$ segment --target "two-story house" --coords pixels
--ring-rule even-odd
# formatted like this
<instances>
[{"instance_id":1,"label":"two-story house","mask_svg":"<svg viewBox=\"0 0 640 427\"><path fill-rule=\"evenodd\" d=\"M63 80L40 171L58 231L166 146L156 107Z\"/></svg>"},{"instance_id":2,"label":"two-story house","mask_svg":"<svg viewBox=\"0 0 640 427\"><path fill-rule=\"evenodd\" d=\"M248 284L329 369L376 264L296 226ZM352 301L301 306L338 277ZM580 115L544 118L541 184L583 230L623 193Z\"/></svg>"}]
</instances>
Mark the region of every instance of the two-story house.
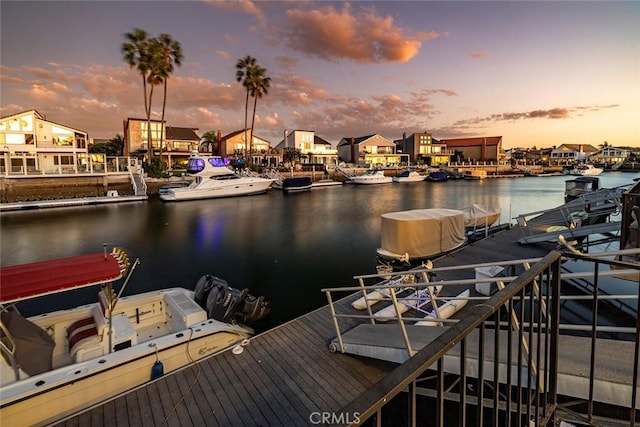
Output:
<instances>
[{"instance_id":1,"label":"two-story house","mask_svg":"<svg viewBox=\"0 0 640 427\"><path fill-rule=\"evenodd\" d=\"M220 138L219 155L226 157L242 158L246 155L250 155L247 152L249 147L245 140L251 140L251 155L253 163L262 163L264 159L270 152L271 146L269 141L256 135L252 135L250 129L242 129L230 133Z\"/></svg>"},{"instance_id":2,"label":"two-story house","mask_svg":"<svg viewBox=\"0 0 640 427\"><path fill-rule=\"evenodd\" d=\"M551 166L556 166L571 165L578 162L585 162L590 156L598 151L596 147L586 144L563 144L552 149L549 160Z\"/></svg>"},{"instance_id":3,"label":"two-story house","mask_svg":"<svg viewBox=\"0 0 640 427\"><path fill-rule=\"evenodd\" d=\"M5 175L57 174L70 173L81 173L88 168L88 153L87 146L88 136L87 132L47 120L44 116L34 109L0 118L0 174Z\"/></svg>"},{"instance_id":4,"label":"two-story house","mask_svg":"<svg viewBox=\"0 0 640 427\"><path fill-rule=\"evenodd\" d=\"M181 169L185 167L188 158L192 152L198 150L200 139L198 128L190 128L167 126L162 126L162 122L157 120L150 120L151 136L151 145L149 141L148 123L146 119L128 118L124 123L125 155L130 155L145 159L150 159L149 146L153 151L153 157L160 157L163 163L170 169Z\"/></svg>"},{"instance_id":5,"label":"two-story house","mask_svg":"<svg viewBox=\"0 0 640 427\"><path fill-rule=\"evenodd\" d=\"M596 164L600 164L606 167L611 166L621 165L628 159L629 159L634 151L634 149L629 147L615 147L607 145L603 147L598 151L590 156L590 161Z\"/></svg>"},{"instance_id":6,"label":"two-story house","mask_svg":"<svg viewBox=\"0 0 640 427\"><path fill-rule=\"evenodd\" d=\"M338 155L338 150L332 147L331 143L316 135L314 131L302 130L293 130L289 132L285 130L284 138L276 145L275 149L282 150L292 148L300 151L302 163L327 165L337 163Z\"/></svg>"},{"instance_id":7,"label":"two-story house","mask_svg":"<svg viewBox=\"0 0 640 427\"><path fill-rule=\"evenodd\" d=\"M396 154L396 144L378 134L357 137L343 137L337 146L338 154L339 159L345 162L355 164L365 164L371 167L397 165L404 163L408 163L408 154Z\"/></svg>"},{"instance_id":8,"label":"two-story house","mask_svg":"<svg viewBox=\"0 0 640 427\"><path fill-rule=\"evenodd\" d=\"M395 153L400 153L407 154L411 163L425 164L431 166L436 166L449 163L453 151L447 149L447 145L433 138L431 133L425 132L421 133L414 133L408 136L404 133L402 139L394 140L397 148Z\"/></svg>"}]
</instances>

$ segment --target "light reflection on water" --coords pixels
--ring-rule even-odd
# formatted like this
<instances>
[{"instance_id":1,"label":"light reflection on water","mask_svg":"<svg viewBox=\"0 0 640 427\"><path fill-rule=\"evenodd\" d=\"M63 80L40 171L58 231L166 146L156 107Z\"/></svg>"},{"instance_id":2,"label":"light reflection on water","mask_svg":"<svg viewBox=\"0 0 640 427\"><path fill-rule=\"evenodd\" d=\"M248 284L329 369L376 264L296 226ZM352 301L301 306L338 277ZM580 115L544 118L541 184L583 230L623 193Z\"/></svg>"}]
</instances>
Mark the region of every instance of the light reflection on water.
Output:
<instances>
[{"instance_id":1,"label":"light reflection on water","mask_svg":"<svg viewBox=\"0 0 640 427\"><path fill-rule=\"evenodd\" d=\"M3 213L0 222L1 262L3 266L100 251L104 241L126 248L133 259L139 257L141 262L124 294L128 294L172 286L192 288L201 275L210 273L226 279L234 288L249 288L253 294L267 296L273 303L272 315L259 328L274 326L325 304L326 300L320 289L326 287L354 285L353 275L375 272L375 251L380 242L380 215L387 212L427 208L461 208L478 202L502 209L501 223L519 214L557 206L563 203L565 177L556 177L487 179L483 181L458 180L439 183L425 182L371 186L348 185L316 189L306 193L286 194L276 190L257 196L172 203L163 203L156 199L139 203ZM75 298L58 297L22 307L26 314L93 301L95 290L78 292ZM629 184L636 174L606 173L601 176L602 186L609 187Z\"/></svg>"}]
</instances>

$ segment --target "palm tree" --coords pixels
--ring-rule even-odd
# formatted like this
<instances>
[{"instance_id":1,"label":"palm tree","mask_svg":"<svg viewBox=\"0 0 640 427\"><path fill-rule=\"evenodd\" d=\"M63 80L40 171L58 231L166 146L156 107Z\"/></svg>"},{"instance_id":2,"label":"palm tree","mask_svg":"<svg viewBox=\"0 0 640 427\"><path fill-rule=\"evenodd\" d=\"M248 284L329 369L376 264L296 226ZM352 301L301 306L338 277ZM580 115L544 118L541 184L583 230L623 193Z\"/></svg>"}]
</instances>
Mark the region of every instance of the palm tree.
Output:
<instances>
[{"instance_id":1,"label":"palm tree","mask_svg":"<svg viewBox=\"0 0 640 427\"><path fill-rule=\"evenodd\" d=\"M208 147L211 153L215 152L214 151L214 146L216 146L218 151L220 147L217 147L218 141L218 134L214 131L208 131L203 134L202 139L200 146L201 148Z\"/></svg>"},{"instance_id":2,"label":"palm tree","mask_svg":"<svg viewBox=\"0 0 640 427\"><path fill-rule=\"evenodd\" d=\"M245 111L244 129L245 151L245 159L246 157L246 153L248 141L247 128L248 105L250 92L250 80L253 68L256 67L256 59L248 55L236 62L236 80L242 83L246 90Z\"/></svg>"},{"instance_id":3,"label":"palm tree","mask_svg":"<svg viewBox=\"0 0 640 427\"><path fill-rule=\"evenodd\" d=\"M180 43L172 39L171 35L164 33L157 39L153 39L159 50L158 64L154 64L155 73L163 84L163 100L161 124L160 135L160 154L162 155L165 115L167 92L167 82L170 76L174 71L174 66L181 66L183 55Z\"/></svg>"},{"instance_id":4,"label":"palm tree","mask_svg":"<svg viewBox=\"0 0 640 427\"><path fill-rule=\"evenodd\" d=\"M151 58L149 53L150 43L147 32L143 29L135 28L133 32L124 34L125 41L121 47L121 52L124 60L128 63L131 68L136 68L142 77L144 98L144 105L147 122L148 141L150 156L153 156L151 133L150 121L151 109L151 100L152 90L147 97L147 83L150 75L151 65Z\"/></svg>"},{"instance_id":5,"label":"palm tree","mask_svg":"<svg viewBox=\"0 0 640 427\"><path fill-rule=\"evenodd\" d=\"M249 152L252 153L252 143L254 132L254 125L256 112L257 100L268 93L270 86L271 78L266 75L266 69L256 65L251 71L249 82L250 94L254 99L253 111L251 125L251 140L249 143Z\"/></svg>"}]
</instances>

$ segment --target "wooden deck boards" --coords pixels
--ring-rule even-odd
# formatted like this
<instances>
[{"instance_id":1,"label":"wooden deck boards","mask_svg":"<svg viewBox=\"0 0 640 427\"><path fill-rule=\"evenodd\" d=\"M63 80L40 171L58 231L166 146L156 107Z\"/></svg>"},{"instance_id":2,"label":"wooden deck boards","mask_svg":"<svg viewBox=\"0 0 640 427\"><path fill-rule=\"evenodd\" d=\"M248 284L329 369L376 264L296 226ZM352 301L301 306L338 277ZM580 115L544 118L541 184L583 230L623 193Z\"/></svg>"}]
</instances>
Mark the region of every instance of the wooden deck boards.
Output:
<instances>
[{"instance_id":1,"label":"wooden deck boards","mask_svg":"<svg viewBox=\"0 0 640 427\"><path fill-rule=\"evenodd\" d=\"M328 305L252 338L239 355L230 350L208 358L87 411L75 415L59 423L65 426L88 425L159 425L163 424L184 426L211 425L239 426L250 425L309 425L312 412L337 412L392 371L397 364L343 354L329 352L328 343L336 336ZM523 235L518 226L473 243L436 260L434 264L438 267L518 259L543 257L558 244L546 242L522 245L516 242ZM437 280L472 278L469 272L438 272ZM350 310L349 303L357 297L352 295L339 301L337 305L339 310ZM346 320L340 324L343 330L360 322L355 320Z\"/></svg>"}]
</instances>

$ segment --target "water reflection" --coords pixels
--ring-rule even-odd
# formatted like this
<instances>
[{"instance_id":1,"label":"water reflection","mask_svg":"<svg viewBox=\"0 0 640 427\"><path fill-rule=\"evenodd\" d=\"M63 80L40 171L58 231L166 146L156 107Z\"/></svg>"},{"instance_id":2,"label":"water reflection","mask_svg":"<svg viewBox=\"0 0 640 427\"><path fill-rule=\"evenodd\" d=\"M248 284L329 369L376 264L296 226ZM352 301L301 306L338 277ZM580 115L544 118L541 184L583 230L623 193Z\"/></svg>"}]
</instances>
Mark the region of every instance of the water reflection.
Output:
<instances>
[{"instance_id":1,"label":"water reflection","mask_svg":"<svg viewBox=\"0 0 640 427\"><path fill-rule=\"evenodd\" d=\"M2 213L0 228L2 265L11 265L58 257L71 256L101 250L103 241L118 245L128 250L133 258L139 257L142 263L134 274L125 294L172 286L193 287L200 275L211 274L224 278L234 287L250 289L253 294L267 296L273 303L273 312L261 328L278 324L325 304L325 297L320 291L322 287L353 285L353 275L375 272L375 251L380 243L380 215L387 212L426 208L461 208L476 203L500 207L502 223L519 214L557 206L563 203L564 177L473 180L459 180L440 183L424 182L375 186L346 186L315 189L307 193L287 194L275 190L259 196L171 203L163 203L156 199L140 203ZM56 306L62 308L76 305L94 297L89 291L74 300L62 297L27 306L26 315ZM635 174L607 173L602 176L602 186L611 187L630 183Z\"/></svg>"}]
</instances>

